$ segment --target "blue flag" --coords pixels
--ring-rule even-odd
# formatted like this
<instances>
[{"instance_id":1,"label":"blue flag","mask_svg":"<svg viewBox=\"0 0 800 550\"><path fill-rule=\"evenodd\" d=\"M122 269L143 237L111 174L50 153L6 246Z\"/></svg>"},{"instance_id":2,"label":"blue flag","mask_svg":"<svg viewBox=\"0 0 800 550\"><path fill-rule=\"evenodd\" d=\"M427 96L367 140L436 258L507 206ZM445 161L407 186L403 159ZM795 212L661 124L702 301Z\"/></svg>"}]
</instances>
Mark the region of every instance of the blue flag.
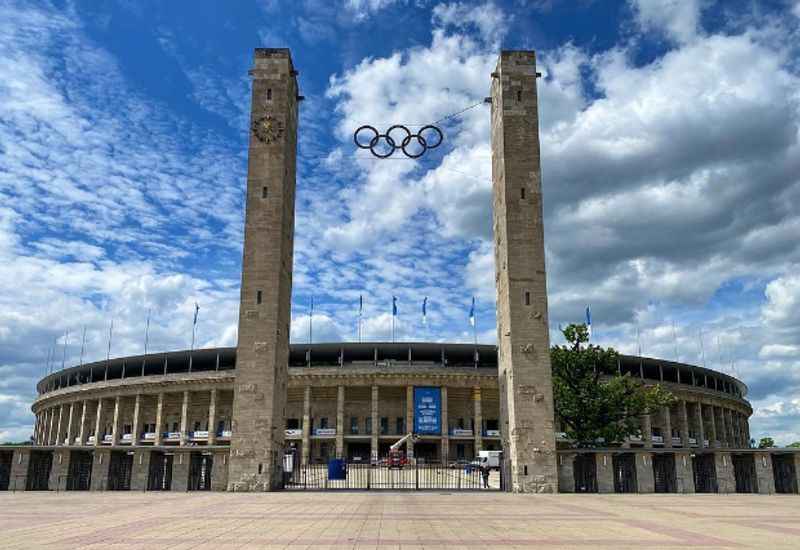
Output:
<instances>
[{"instance_id":1,"label":"blue flag","mask_svg":"<svg viewBox=\"0 0 800 550\"><path fill-rule=\"evenodd\" d=\"M397 307L396 303L397 299L396 296L393 296L393 301L392 312L393 316L397 316Z\"/></svg>"},{"instance_id":2,"label":"blue flag","mask_svg":"<svg viewBox=\"0 0 800 550\"><path fill-rule=\"evenodd\" d=\"M195 309L193 321L193 325L196 325L197 323L199 308L199 306L197 302L195 304Z\"/></svg>"},{"instance_id":3,"label":"blue flag","mask_svg":"<svg viewBox=\"0 0 800 550\"><path fill-rule=\"evenodd\" d=\"M588 334L589 338L591 338L592 329L591 322L591 313L590 308L587 304L586 311L586 322Z\"/></svg>"},{"instance_id":4,"label":"blue flag","mask_svg":"<svg viewBox=\"0 0 800 550\"><path fill-rule=\"evenodd\" d=\"M426 312L427 296L425 296L422 305L422 311L423 323L426 324L427 320L426 316Z\"/></svg>"},{"instance_id":5,"label":"blue flag","mask_svg":"<svg viewBox=\"0 0 800 550\"><path fill-rule=\"evenodd\" d=\"M363 297L361 294L359 297L359 314L360 316L363 310Z\"/></svg>"},{"instance_id":6,"label":"blue flag","mask_svg":"<svg viewBox=\"0 0 800 550\"><path fill-rule=\"evenodd\" d=\"M472 299L472 303L469 315L469 321L471 326L475 328L475 298L473 295Z\"/></svg>"}]
</instances>

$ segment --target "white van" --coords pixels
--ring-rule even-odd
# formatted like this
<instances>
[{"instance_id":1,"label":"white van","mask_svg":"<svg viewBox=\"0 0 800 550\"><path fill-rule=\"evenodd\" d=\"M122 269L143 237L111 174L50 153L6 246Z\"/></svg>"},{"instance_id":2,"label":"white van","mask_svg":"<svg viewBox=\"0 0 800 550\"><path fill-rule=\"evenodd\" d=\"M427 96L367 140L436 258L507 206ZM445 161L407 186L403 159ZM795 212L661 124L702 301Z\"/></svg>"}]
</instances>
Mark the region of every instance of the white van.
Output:
<instances>
[{"instance_id":1,"label":"white van","mask_svg":"<svg viewBox=\"0 0 800 550\"><path fill-rule=\"evenodd\" d=\"M478 460L479 464L491 468L495 469L499 469L502 458L502 451L498 450L479 450Z\"/></svg>"}]
</instances>

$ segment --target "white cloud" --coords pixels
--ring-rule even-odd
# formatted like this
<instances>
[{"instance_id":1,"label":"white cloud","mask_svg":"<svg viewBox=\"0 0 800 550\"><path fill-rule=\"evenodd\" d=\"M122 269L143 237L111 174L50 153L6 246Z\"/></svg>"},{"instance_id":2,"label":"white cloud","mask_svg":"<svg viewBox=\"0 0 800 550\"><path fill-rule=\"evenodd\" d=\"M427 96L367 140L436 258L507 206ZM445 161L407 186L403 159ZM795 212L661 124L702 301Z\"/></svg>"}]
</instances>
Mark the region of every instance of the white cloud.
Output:
<instances>
[{"instance_id":1,"label":"white cloud","mask_svg":"<svg viewBox=\"0 0 800 550\"><path fill-rule=\"evenodd\" d=\"M673 40L682 43L692 40L698 33L700 29L700 15L702 7L702 0L629 0L635 12L637 22L644 31L651 30L656 30L660 31Z\"/></svg>"},{"instance_id":2,"label":"white cloud","mask_svg":"<svg viewBox=\"0 0 800 550\"><path fill-rule=\"evenodd\" d=\"M477 29L482 40L496 48L507 32L511 18L492 2L485 2L477 5L459 2L440 4L434 7L433 12L434 23L440 25L444 28L451 27L464 31L468 31L472 27Z\"/></svg>"}]
</instances>

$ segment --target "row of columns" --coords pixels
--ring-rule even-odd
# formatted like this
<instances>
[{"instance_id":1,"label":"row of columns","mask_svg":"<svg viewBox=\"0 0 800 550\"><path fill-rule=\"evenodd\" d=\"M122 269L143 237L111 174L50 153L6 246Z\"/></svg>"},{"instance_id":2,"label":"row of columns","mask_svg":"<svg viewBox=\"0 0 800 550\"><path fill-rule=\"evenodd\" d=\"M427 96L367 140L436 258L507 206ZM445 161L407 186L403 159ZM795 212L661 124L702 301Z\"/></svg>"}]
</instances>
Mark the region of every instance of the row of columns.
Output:
<instances>
[{"instance_id":1,"label":"row of columns","mask_svg":"<svg viewBox=\"0 0 800 550\"><path fill-rule=\"evenodd\" d=\"M702 448L707 434L710 447L746 448L750 447L750 436L747 416L728 408L696 402L679 401L677 405L677 421L679 428L682 447L686 448L690 446L689 438L690 424L694 427L698 446ZM665 407L659 412L663 436L663 446L668 448L673 446L672 435L672 413L670 407ZM650 449L653 445L652 432L652 415L644 415L641 419L641 429L644 446ZM708 435L705 430L707 418L709 430Z\"/></svg>"},{"instance_id":2,"label":"row of columns","mask_svg":"<svg viewBox=\"0 0 800 550\"><path fill-rule=\"evenodd\" d=\"M311 386L305 386L304 391L302 425L302 440L301 459L303 464L308 464L310 459L311 437ZM371 388L371 405L370 412L372 429L370 435L371 459L377 460L379 453L379 386L374 384ZM338 386L336 414L337 421L335 451L337 458L344 458L344 414L345 386ZM449 449L448 390L446 386L441 386L440 390L441 394L441 438L442 460L446 462ZM476 454L482 447L482 395L480 387L474 387L472 393L474 408L474 445ZM406 386L406 406L405 417L406 433L413 431L414 413L414 386ZM411 458L414 454L414 442L409 439L406 443L406 455Z\"/></svg>"},{"instance_id":3,"label":"row of columns","mask_svg":"<svg viewBox=\"0 0 800 550\"><path fill-rule=\"evenodd\" d=\"M109 399L99 398L95 400L75 401L48 408L37 414L34 430L34 440L37 445L84 445L87 440L86 434L88 407L91 401L96 401L94 425L94 447L103 443L100 434L103 420L104 402ZM184 391L182 400L179 445L184 446L188 443L188 413L191 400L191 391ZM208 445L214 445L216 441L216 417L217 389L210 389L210 395L208 417ZM131 445L139 444L142 394L135 394L131 432ZM160 445L162 441L163 413L165 392L157 393L154 445ZM120 424L122 396L116 396L113 400L114 404L112 425L111 444L116 446L120 440ZM74 438L73 423L77 403L81 403L81 413L76 436Z\"/></svg>"}]
</instances>

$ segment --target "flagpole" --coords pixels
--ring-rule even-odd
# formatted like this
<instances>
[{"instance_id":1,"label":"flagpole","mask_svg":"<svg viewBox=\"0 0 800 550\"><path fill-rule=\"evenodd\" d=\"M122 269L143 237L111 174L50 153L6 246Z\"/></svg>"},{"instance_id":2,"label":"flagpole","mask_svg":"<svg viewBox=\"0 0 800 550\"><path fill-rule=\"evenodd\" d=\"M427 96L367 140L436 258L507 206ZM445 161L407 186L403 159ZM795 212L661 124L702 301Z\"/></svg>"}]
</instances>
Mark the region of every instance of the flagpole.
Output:
<instances>
[{"instance_id":1,"label":"flagpole","mask_svg":"<svg viewBox=\"0 0 800 550\"><path fill-rule=\"evenodd\" d=\"M62 370L64 369L66 356L67 344L69 333L68 328L65 332L65 337L63 350L62 359L62 364L61 366Z\"/></svg>"},{"instance_id":2,"label":"flagpole","mask_svg":"<svg viewBox=\"0 0 800 550\"><path fill-rule=\"evenodd\" d=\"M674 338L675 352L675 358L676 362L679 362L679 357L678 342L674 319L672 322L673 338Z\"/></svg>"},{"instance_id":3,"label":"flagpole","mask_svg":"<svg viewBox=\"0 0 800 550\"><path fill-rule=\"evenodd\" d=\"M190 352L194 349L196 334L196 327L198 318L199 310L199 304L195 301L195 310L193 322L192 333L192 339L191 343Z\"/></svg>"},{"instance_id":4,"label":"flagpole","mask_svg":"<svg viewBox=\"0 0 800 550\"><path fill-rule=\"evenodd\" d=\"M313 344L313 318L314 300L312 295L310 304L309 325L309 344Z\"/></svg>"},{"instance_id":5,"label":"flagpole","mask_svg":"<svg viewBox=\"0 0 800 550\"><path fill-rule=\"evenodd\" d=\"M80 359L80 365L82 368L83 364L84 352L85 348L86 330L86 325L84 325L83 328L82 342L81 346Z\"/></svg>"},{"instance_id":6,"label":"flagpole","mask_svg":"<svg viewBox=\"0 0 800 550\"><path fill-rule=\"evenodd\" d=\"M699 331L699 341L700 345L701 357L704 369L705 367L706 369L706 363L704 349L703 338L703 334L702 327Z\"/></svg>"},{"instance_id":7,"label":"flagpole","mask_svg":"<svg viewBox=\"0 0 800 550\"><path fill-rule=\"evenodd\" d=\"M144 353L145 357L147 355L149 339L149 328L151 312L151 309L148 309L147 317L146 322L145 341L144 346Z\"/></svg>"},{"instance_id":8,"label":"flagpole","mask_svg":"<svg viewBox=\"0 0 800 550\"><path fill-rule=\"evenodd\" d=\"M112 342L113 332L113 325L114 321L112 317L110 324L109 331L108 345L107 350L107 364L110 360L110 354Z\"/></svg>"}]
</instances>

